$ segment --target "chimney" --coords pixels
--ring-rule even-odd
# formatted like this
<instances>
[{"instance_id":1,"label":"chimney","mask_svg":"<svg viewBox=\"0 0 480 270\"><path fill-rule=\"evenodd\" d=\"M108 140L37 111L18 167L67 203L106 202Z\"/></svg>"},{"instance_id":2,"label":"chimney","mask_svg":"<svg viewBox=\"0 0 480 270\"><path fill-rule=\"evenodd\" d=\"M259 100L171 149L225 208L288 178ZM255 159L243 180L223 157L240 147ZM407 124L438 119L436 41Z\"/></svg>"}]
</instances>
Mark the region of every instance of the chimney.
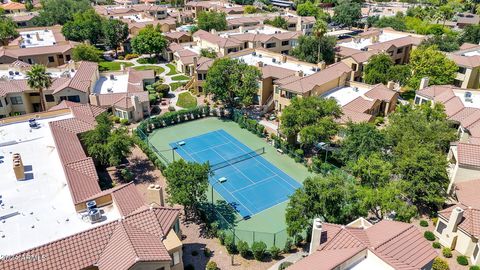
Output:
<instances>
[{"instance_id":1,"label":"chimney","mask_svg":"<svg viewBox=\"0 0 480 270\"><path fill-rule=\"evenodd\" d=\"M458 224L462 221L464 211L462 208L458 207L457 207L455 208L454 208L450 216L447 226L447 232L456 232Z\"/></svg>"},{"instance_id":2,"label":"chimney","mask_svg":"<svg viewBox=\"0 0 480 270\"><path fill-rule=\"evenodd\" d=\"M368 28L368 24L365 24L364 26L364 30L363 28L364 32L367 32L369 27Z\"/></svg>"},{"instance_id":3,"label":"chimney","mask_svg":"<svg viewBox=\"0 0 480 270\"><path fill-rule=\"evenodd\" d=\"M92 93L89 97L90 104L96 106L100 106L99 97L99 95L95 93Z\"/></svg>"},{"instance_id":4,"label":"chimney","mask_svg":"<svg viewBox=\"0 0 480 270\"><path fill-rule=\"evenodd\" d=\"M419 89L420 90L424 89L424 88L428 87L429 82L429 78L427 77L423 77L420 82Z\"/></svg>"},{"instance_id":5,"label":"chimney","mask_svg":"<svg viewBox=\"0 0 480 270\"><path fill-rule=\"evenodd\" d=\"M164 205L163 191L159 184L157 185L151 184L147 189L147 204L157 204L161 206L165 206Z\"/></svg>"},{"instance_id":6,"label":"chimney","mask_svg":"<svg viewBox=\"0 0 480 270\"><path fill-rule=\"evenodd\" d=\"M387 88L391 90L394 90L395 84L396 83L392 81L388 81L387 84Z\"/></svg>"},{"instance_id":7,"label":"chimney","mask_svg":"<svg viewBox=\"0 0 480 270\"><path fill-rule=\"evenodd\" d=\"M139 100L138 96L134 96L136 95L130 97L132 105L134 108L134 121L136 122L142 119L143 119L143 108Z\"/></svg>"},{"instance_id":8,"label":"chimney","mask_svg":"<svg viewBox=\"0 0 480 270\"><path fill-rule=\"evenodd\" d=\"M310 247L309 251L309 255L313 253L320 246L322 230L322 222L319 218L315 218L313 222Z\"/></svg>"},{"instance_id":9,"label":"chimney","mask_svg":"<svg viewBox=\"0 0 480 270\"><path fill-rule=\"evenodd\" d=\"M287 55L283 54L281 57L281 61L282 63L286 63L287 61Z\"/></svg>"},{"instance_id":10,"label":"chimney","mask_svg":"<svg viewBox=\"0 0 480 270\"><path fill-rule=\"evenodd\" d=\"M23 162L19 153L15 153L14 155L13 153L13 168L15 176L17 180L18 181L25 180L25 172Z\"/></svg>"},{"instance_id":11,"label":"chimney","mask_svg":"<svg viewBox=\"0 0 480 270\"><path fill-rule=\"evenodd\" d=\"M211 28L210 33L216 35L217 33L216 29L212 29Z\"/></svg>"},{"instance_id":12,"label":"chimney","mask_svg":"<svg viewBox=\"0 0 480 270\"><path fill-rule=\"evenodd\" d=\"M297 18L296 31L302 31L302 20L301 16L298 16Z\"/></svg>"},{"instance_id":13,"label":"chimney","mask_svg":"<svg viewBox=\"0 0 480 270\"><path fill-rule=\"evenodd\" d=\"M326 62L324 61L322 61L318 63L317 66L322 70L326 68Z\"/></svg>"},{"instance_id":14,"label":"chimney","mask_svg":"<svg viewBox=\"0 0 480 270\"><path fill-rule=\"evenodd\" d=\"M125 71L125 66L122 62L122 64L120 64L120 71Z\"/></svg>"},{"instance_id":15,"label":"chimney","mask_svg":"<svg viewBox=\"0 0 480 270\"><path fill-rule=\"evenodd\" d=\"M299 77L303 77L303 71L301 70L297 70L299 71L295 71L295 76Z\"/></svg>"},{"instance_id":16,"label":"chimney","mask_svg":"<svg viewBox=\"0 0 480 270\"><path fill-rule=\"evenodd\" d=\"M258 66L256 67L260 67L260 68L264 66L264 63L262 61L258 61L256 65Z\"/></svg>"},{"instance_id":17,"label":"chimney","mask_svg":"<svg viewBox=\"0 0 480 270\"><path fill-rule=\"evenodd\" d=\"M239 33L242 33L240 34L244 33L244 28L245 27L241 26L239 28Z\"/></svg>"}]
</instances>

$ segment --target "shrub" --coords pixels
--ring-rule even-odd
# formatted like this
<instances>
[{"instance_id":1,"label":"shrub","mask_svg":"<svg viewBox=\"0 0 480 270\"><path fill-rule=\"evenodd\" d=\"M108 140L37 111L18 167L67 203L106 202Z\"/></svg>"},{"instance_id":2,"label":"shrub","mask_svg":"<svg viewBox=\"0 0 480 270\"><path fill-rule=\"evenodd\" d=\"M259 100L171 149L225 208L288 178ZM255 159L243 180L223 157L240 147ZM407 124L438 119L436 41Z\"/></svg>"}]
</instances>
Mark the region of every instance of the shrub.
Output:
<instances>
[{"instance_id":1,"label":"shrub","mask_svg":"<svg viewBox=\"0 0 480 270\"><path fill-rule=\"evenodd\" d=\"M469 261L468 263L468 258L466 256L460 255L461 256L457 256L456 261L457 259L457 263L464 266L468 265Z\"/></svg>"},{"instance_id":2,"label":"shrub","mask_svg":"<svg viewBox=\"0 0 480 270\"><path fill-rule=\"evenodd\" d=\"M215 221L210 224L210 232L209 230L210 235L216 237L218 233L219 223Z\"/></svg>"},{"instance_id":3,"label":"shrub","mask_svg":"<svg viewBox=\"0 0 480 270\"><path fill-rule=\"evenodd\" d=\"M171 113L172 112L176 111L175 107L173 106L169 106L168 109Z\"/></svg>"},{"instance_id":4,"label":"shrub","mask_svg":"<svg viewBox=\"0 0 480 270\"><path fill-rule=\"evenodd\" d=\"M217 236L219 240L221 245L225 245L225 240L226 236L225 232L221 231L219 232L218 232Z\"/></svg>"},{"instance_id":5,"label":"shrub","mask_svg":"<svg viewBox=\"0 0 480 270\"><path fill-rule=\"evenodd\" d=\"M132 59L140 57L138 56L140 55L133 53L129 53L131 54L127 54L125 57L125 60L129 60Z\"/></svg>"},{"instance_id":6,"label":"shrub","mask_svg":"<svg viewBox=\"0 0 480 270\"><path fill-rule=\"evenodd\" d=\"M118 60L124 60L124 56L118 56Z\"/></svg>"},{"instance_id":7,"label":"shrub","mask_svg":"<svg viewBox=\"0 0 480 270\"><path fill-rule=\"evenodd\" d=\"M421 220L420 222L420 226L423 227L428 227L428 222L425 220Z\"/></svg>"},{"instance_id":8,"label":"shrub","mask_svg":"<svg viewBox=\"0 0 480 270\"><path fill-rule=\"evenodd\" d=\"M185 266L184 269L185 270L194 270L195 269L193 265L191 264L189 264Z\"/></svg>"},{"instance_id":9,"label":"shrub","mask_svg":"<svg viewBox=\"0 0 480 270\"><path fill-rule=\"evenodd\" d=\"M156 103L158 98L157 94L148 94L149 102L151 105Z\"/></svg>"},{"instance_id":10,"label":"shrub","mask_svg":"<svg viewBox=\"0 0 480 270\"><path fill-rule=\"evenodd\" d=\"M191 253L192 256L197 256L198 255L198 251L197 250L193 250Z\"/></svg>"},{"instance_id":11,"label":"shrub","mask_svg":"<svg viewBox=\"0 0 480 270\"><path fill-rule=\"evenodd\" d=\"M252 245L252 249L253 255L256 260L261 261L264 257L267 247L265 243L261 241L259 242L254 242Z\"/></svg>"},{"instance_id":12,"label":"shrub","mask_svg":"<svg viewBox=\"0 0 480 270\"><path fill-rule=\"evenodd\" d=\"M435 236L434 236L433 232L429 231L425 231L424 233L424 237L429 241L433 241L435 240Z\"/></svg>"},{"instance_id":13,"label":"shrub","mask_svg":"<svg viewBox=\"0 0 480 270\"><path fill-rule=\"evenodd\" d=\"M436 249L440 249L441 247L440 243L438 242L433 242L432 245L432 247Z\"/></svg>"},{"instance_id":14,"label":"shrub","mask_svg":"<svg viewBox=\"0 0 480 270\"><path fill-rule=\"evenodd\" d=\"M203 250L204 254L204 255L206 258L211 257L212 253L210 249L208 248L206 248Z\"/></svg>"},{"instance_id":15,"label":"shrub","mask_svg":"<svg viewBox=\"0 0 480 270\"><path fill-rule=\"evenodd\" d=\"M438 218L436 217L435 217L431 219L434 226L436 226L437 222L438 222Z\"/></svg>"},{"instance_id":16,"label":"shrub","mask_svg":"<svg viewBox=\"0 0 480 270\"><path fill-rule=\"evenodd\" d=\"M134 175L133 174L130 170L126 169L122 169L120 172L122 179L123 179L128 182L133 180Z\"/></svg>"},{"instance_id":17,"label":"shrub","mask_svg":"<svg viewBox=\"0 0 480 270\"><path fill-rule=\"evenodd\" d=\"M472 266L468 269L471 270L480 270L480 266L475 265L473 266Z\"/></svg>"},{"instance_id":18,"label":"shrub","mask_svg":"<svg viewBox=\"0 0 480 270\"><path fill-rule=\"evenodd\" d=\"M170 86L168 84L164 84L157 82L152 85L152 86L156 92L161 93L162 93L163 96L167 96L167 95L170 90Z\"/></svg>"},{"instance_id":19,"label":"shrub","mask_svg":"<svg viewBox=\"0 0 480 270\"><path fill-rule=\"evenodd\" d=\"M452 252L450 248L446 247L445 247L442 249L442 253L445 258L451 258L452 256Z\"/></svg>"},{"instance_id":20,"label":"shrub","mask_svg":"<svg viewBox=\"0 0 480 270\"><path fill-rule=\"evenodd\" d=\"M225 239L225 246L229 254L235 254L237 250L236 247L233 235L227 235Z\"/></svg>"},{"instance_id":21,"label":"shrub","mask_svg":"<svg viewBox=\"0 0 480 270\"><path fill-rule=\"evenodd\" d=\"M291 238L287 238L286 243L285 241L284 251L283 249L284 253L288 253L290 252L292 248L293 242Z\"/></svg>"},{"instance_id":22,"label":"shrub","mask_svg":"<svg viewBox=\"0 0 480 270\"><path fill-rule=\"evenodd\" d=\"M113 116L112 119L112 121L116 123L120 123L120 118L117 116Z\"/></svg>"},{"instance_id":23,"label":"shrub","mask_svg":"<svg viewBox=\"0 0 480 270\"><path fill-rule=\"evenodd\" d=\"M240 254L243 258L247 258L250 254L250 250L247 242L243 241L239 241L237 247L238 250Z\"/></svg>"},{"instance_id":24,"label":"shrub","mask_svg":"<svg viewBox=\"0 0 480 270\"><path fill-rule=\"evenodd\" d=\"M120 119L120 124L123 125L128 125L129 124L128 119Z\"/></svg>"},{"instance_id":25,"label":"shrub","mask_svg":"<svg viewBox=\"0 0 480 270\"><path fill-rule=\"evenodd\" d=\"M218 268L217 264L215 264L217 263L213 261L209 261L206 266L206 270L217 270Z\"/></svg>"},{"instance_id":26,"label":"shrub","mask_svg":"<svg viewBox=\"0 0 480 270\"><path fill-rule=\"evenodd\" d=\"M304 240L302 235L297 235L295 238L295 242L296 246L299 246L303 241Z\"/></svg>"},{"instance_id":27,"label":"shrub","mask_svg":"<svg viewBox=\"0 0 480 270\"><path fill-rule=\"evenodd\" d=\"M294 263L287 261L286 261L284 262L283 262L279 265L278 270L282 270L286 269Z\"/></svg>"},{"instance_id":28,"label":"shrub","mask_svg":"<svg viewBox=\"0 0 480 270\"><path fill-rule=\"evenodd\" d=\"M272 259L276 259L279 258L281 251L278 247L274 246L272 246L269 251L270 255L271 255Z\"/></svg>"},{"instance_id":29,"label":"shrub","mask_svg":"<svg viewBox=\"0 0 480 270\"><path fill-rule=\"evenodd\" d=\"M449 270L449 268L448 263L444 260L440 258L436 257L438 258L435 258L433 263L432 266L432 270Z\"/></svg>"}]
</instances>

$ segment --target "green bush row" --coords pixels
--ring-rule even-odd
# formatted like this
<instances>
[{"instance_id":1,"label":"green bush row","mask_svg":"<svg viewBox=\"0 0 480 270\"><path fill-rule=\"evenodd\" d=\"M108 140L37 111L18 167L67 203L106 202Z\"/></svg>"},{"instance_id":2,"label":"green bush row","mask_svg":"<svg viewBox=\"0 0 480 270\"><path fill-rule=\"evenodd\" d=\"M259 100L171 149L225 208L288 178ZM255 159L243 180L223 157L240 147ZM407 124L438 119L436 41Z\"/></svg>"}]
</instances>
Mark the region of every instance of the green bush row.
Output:
<instances>
[{"instance_id":1,"label":"green bush row","mask_svg":"<svg viewBox=\"0 0 480 270\"><path fill-rule=\"evenodd\" d=\"M253 119L251 119L244 115L240 112L239 111L235 111L232 117L233 121L237 122L242 129L246 129L260 137L264 137L265 135L265 127L262 125L257 121Z\"/></svg>"},{"instance_id":2,"label":"green bush row","mask_svg":"<svg viewBox=\"0 0 480 270\"><path fill-rule=\"evenodd\" d=\"M145 154L148 158L154 165L157 168L161 171L163 171L166 167L164 163L162 163L158 156L153 152L146 142L141 139L140 138L138 134L134 133L132 137L134 142Z\"/></svg>"}]
</instances>

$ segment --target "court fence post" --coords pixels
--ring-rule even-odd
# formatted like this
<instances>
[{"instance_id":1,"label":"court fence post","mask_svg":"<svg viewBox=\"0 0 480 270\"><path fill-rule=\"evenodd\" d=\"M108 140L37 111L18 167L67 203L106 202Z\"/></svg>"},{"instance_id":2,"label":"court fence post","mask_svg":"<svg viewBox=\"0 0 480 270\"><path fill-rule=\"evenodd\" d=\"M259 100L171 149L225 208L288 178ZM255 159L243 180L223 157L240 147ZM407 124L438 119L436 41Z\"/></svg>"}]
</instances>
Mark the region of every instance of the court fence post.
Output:
<instances>
[{"instance_id":1,"label":"court fence post","mask_svg":"<svg viewBox=\"0 0 480 270\"><path fill-rule=\"evenodd\" d=\"M252 231L253 241L254 243L255 241L255 231Z\"/></svg>"},{"instance_id":2,"label":"court fence post","mask_svg":"<svg viewBox=\"0 0 480 270\"><path fill-rule=\"evenodd\" d=\"M276 246L276 233L274 233L273 236L273 246Z\"/></svg>"}]
</instances>

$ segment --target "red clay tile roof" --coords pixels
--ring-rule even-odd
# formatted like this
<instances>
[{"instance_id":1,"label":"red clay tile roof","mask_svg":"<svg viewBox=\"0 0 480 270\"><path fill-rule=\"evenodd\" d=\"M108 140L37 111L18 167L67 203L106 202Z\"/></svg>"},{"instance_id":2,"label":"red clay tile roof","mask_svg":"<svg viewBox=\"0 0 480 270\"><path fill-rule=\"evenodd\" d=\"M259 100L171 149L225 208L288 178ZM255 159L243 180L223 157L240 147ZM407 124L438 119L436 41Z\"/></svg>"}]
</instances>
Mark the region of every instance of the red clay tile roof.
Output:
<instances>
[{"instance_id":1,"label":"red clay tile roof","mask_svg":"<svg viewBox=\"0 0 480 270\"><path fill-rule=\"evenodd\" d=\"M16 254L20 256L36 258L41 255L41 259L29 260L0 260L0 269L25 269L48 270L83 269L95 266L100 270L108 269L128 269L136 260L143 261L170 261L171 259L162 241L165 234L170 231L179 214L179 209L155 207L151 208L147 207L136 213L120 220L111 222L38 247Z\"/></svg>"},{"instance_id":2,"label":"red clay tile roof","mask_svg":"<svg viewBox=\"0 0 480 270\"><path fill-rule=\"evenodd\" d=\"M366 249L368 249L377 256L396 269L419 269L425 266L437 256L437 254L415 226L410 224L392 221L383 220L367 229L348 227L332 224L322 224L322 232L321 243L317 251L290 267L292 270L327 269L333 269L344 262Z\"/></svg>"},{"instance_id":3,"label":"red clay tile roof","mask_svg":"<svg viewBox=\"0 0 480 270\"><path fill-rule=\"evenodd\" d=\"M480 167L480 145L467 143L458 143L457 150L458 156L458 160L459 164L464 165L476 167Z\"/></svg>"},{"instance_id":4,"label":"red clay tile roof","mask_svg":"<svg viewBox=\"0 0 480 270\"><path fill-rule=\"evenodd\" d=\"M374 107L377 102L377 100L368 100L362 97L357 97L357 98L348 103L343 106L343 109L359 112L364 113L366 113Z\"/></svg>"},{"instance_id":5,"label":"red clay tile roof","mask_svg":"<svg viewBox=\"0 0 480 270\"><path fill-rule=\"evenodd\" d=\"M336 119L337 122L342 124L346 124L350 122L357 123L365 122L369 122L373 120L374 116L373 115L361 112L354 111L343 108L342 111L343 113L340 118Z\"/></svg>"},{"instance_id":6,"label":"red clay tile roof","mask_svg":"<svg viewBox=\"0 0 480 270\"><path fill-rule=\"evenodd\" d=\"M462 203L459 203L443 210L438 212L439 216L448 221L452 212L456 207L460 207L464 210L463 217L462 221L459 223L458 227L463 230L467 233L477 238L480 238L480 209L474 208L469 207L469 206Z\"/></svg>"},{"instance_id":7,"label":"red clay tile roof","mask_svg":"<svg viewBox=\"0 0 480 270\"><path fill-rule=\"evenodd\" d=\"M364 95L369 98L381 100L387 102L391 102L394 97L399 95L398 94L398 93L392 90L388 89L385 85L381 84L376 84L371 90L367 91Z\"/></svg>"},{"instance_id":8,"label":"red clay tile roof","mask_svg":"<svg viewBox=\"0 0 480 270\"><path fill-rule=\"evenodd\" d=\"M463 204L474 208L480 209L480 200L478 199L478 195L480 192L480 179L475 179L477 180L472 180L463 182L455 183L455 194L457 198L458 201Z\"/></svg>"}]
</instances>

